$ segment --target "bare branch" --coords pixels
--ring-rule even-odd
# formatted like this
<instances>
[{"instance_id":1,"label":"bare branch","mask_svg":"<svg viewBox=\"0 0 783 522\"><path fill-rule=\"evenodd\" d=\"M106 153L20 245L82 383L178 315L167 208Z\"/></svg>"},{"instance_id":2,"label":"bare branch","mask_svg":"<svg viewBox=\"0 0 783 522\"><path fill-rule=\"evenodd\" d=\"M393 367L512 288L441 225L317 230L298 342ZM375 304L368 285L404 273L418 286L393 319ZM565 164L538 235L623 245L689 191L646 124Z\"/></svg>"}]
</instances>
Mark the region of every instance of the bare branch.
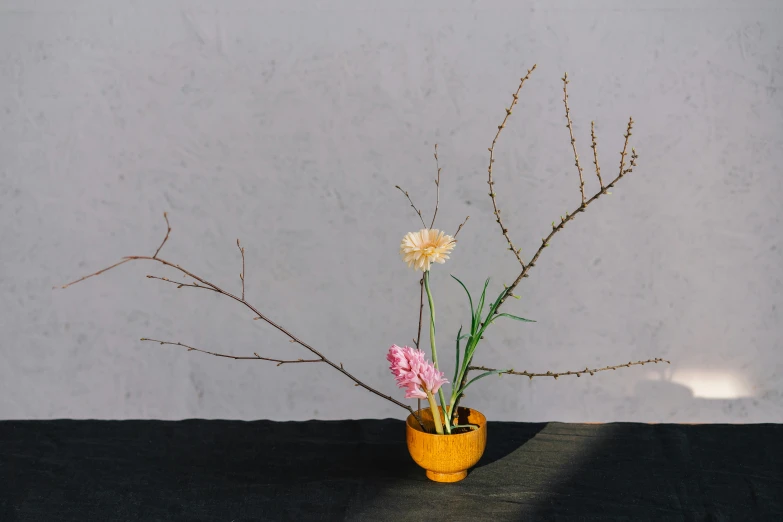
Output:
<instances>
[{"instance_id":1,"label":"bare branch","mask_svg":"<svg viewBox=\"0 0 783 522\"><path fill-rule=\"evenodd\" d=\"M636 149L632 147L632 154L630 164L631 167L635 167L636 165L636 160L638 159L638 155L635 150ZM632 168L624 170L623 175L624 175L630 172L632 172Z\"/></svg>"},{"instance_id":2,"label":"bare branch","mask_svg":"<svg viewBox=\"0 0 783 522\"><path fill-rule=\"evenodd\" d=\"M594 159L594 163L596 174L598 178L601 189L603 190L604 186L601 175L599 161L598 163L597 142L594 126L595 122L591 120L591 133L592 143L591 147L593 151Z\"/></svg>"},{"instance_id":3,"label":"bare branch","mask_svg":"<svg viewBox=\"0 0 783 522\"><path fill-rule=\"evenodd\" d=\"M160 251L168 239L171 231L171 229L167 215L167 212L164 212L163 215L167 225L167 231L165 237L153 256L153 258L157 258L157 256Z\"/></svg>"},{"instance_id":4,"label":"bare branch","mask_svg":"<svg viewBox=\"0 0 783 522\"><path fill-rule=\"evenodd\" d=\"M561 376L575 375L579 377L583 374L587 374L592 375L598 372L616 369L638 365L665 363L670 364L670 361L660 358L648 359L650 360L631 362L613 366L607 366L602 368L590 369L586 367L584 370L568 371L554 373L549 371L545 373L533 373L525 371L517 372L512 369L500 372L500 374L504 374L526 376L531 379L534 377L551 377L555 379ZM470 366L468 370L489 371L499 371L496 369L488 368L483 366Z\"/></svg>"},{"instance_id":5,"label":"bare branch","mask_svg":"<svg viewBox=\"0 0 783 522\"><path fill-rule=\"evenodd\" d=\"M65 289L72 285L101 274L123 264L133 260L129 258L123 258L122 260L110 266L98 271L61 286L53 286L53 289ZM171 229L167 215L167 212L164 212L163 215L167 225L167 232L162 242L151 259L157 259L158 254L168 239ZM182 285L186 287L190 285Z\"/></svg>"},{"instance_id":6,"label":"bare branch","mask_svg":"<svg viewBox=\"0 0 783 522\"><path fill-rule=\"evenodd\" d=\"M537 65L535 63L532 68L528 70L526 76L520 79L520 83L517 90L513 95L513 99L509 108L505 109L506 114L501 124L498 129L490 147L488 148L490 155L488 170L488 174L489 196L491 197L496 219L509 246L509 250L513 252L519 263L524 269L525 265L520 255L521 249L516 249L513 244L508 234L508 230L502 222L500 214L501 212L497 205L496 196L494 189L494 182L492 176L493 172L492 170L494 161L494 149L500 134L512 112L513 108L518 101L518 97L523 85Z\"/></svg>"},{"instance_id":7,"label":"bare branch","mask_svg":"<svg viewBox=\"0 0 783 522\"><path fill-rule=\"evenodd\" d=\"M505 301L512 293L515 287L521 282L523 278L528 277L529 270L534 267L539 257L545 248L549 246L549 242L556 233L564 228L565 224L572 220L578 213L582 212L602 195L608 193L606 190L611 188L623 177L628 173L632 172L638 158L636 151L632 147L632 152L630 168L621 171L619 175L575 210L560 217L560 221L557 225L553 223L551 232L542 240L541 244L528 264L525 266L516 279L509 287L509 291L502 299L496 310L496 313ZM633 119L629 117L628 129L625 135L625 144L622 154L623 159L626 153L629 136L630 138ZM621 169L624 168L624 159L621 162Z\"/></svg>"},{"instance_id":8,"label":"bare branch","mask_svg":"<svg viewBox=\"0 0 783 522\"><path fill-rule=\"evenodd\" d=\"M561 216L560 223L552 226L552 230L546 238L542 239L542 242L531 260L522 270L513 283L509 286L507 291L496 308L495 313L499 313L500 308L508 297L514 296L513 291L523 278L528 277L529 270L534 267L539 257L544 249L549 246L549 242L558 231L562 230L566 223L572 220L579 213L585 210L587 206L596 200L603 194L608 194L607 189L613 187L615 183L627 173L632 171L632 167L624 171L613 180L604 188L593 196L582 205L570 213L566 213L565 216ZM475 367L469 366L462 379L459 387L464 387L468 380L468 375L471 369L481 369L481 367ZM636 160L638 156L633 148L632 153L631 167L636 166ZM453 410L454 412L457 408L464 394L457 397L454 403Z\"/></svg>"},{"instance_id":9,"label":"bare branch","mask_svg":"<svg viewBox=\"0 0 783 522\"><path fill-rule=\"evenodd\" d=\"M458 228L453 237L456 239L456 238L458 234L461 230L468 220L470 216L467 216L463 222L464 223L460 224Z\"/></svg>"},{"instance_id":10,"label":"bare branch","mask_svg":"<svg viewBox=\"0 0 783 522\"><path fill-rule=\"evenodd\" d=\"M435 151L434 156L436 162L437 176L435 181L436 187L436 204L431 224L429 228L432 229L434 225L438 210L439 204L439 188L441 168L439 167L438 156L438 147L437 142L434 147Z\"/></svg>"},{"instance_id":11,"label":"bare branch","mask_svg":"<svg viewBox=\"0 0 783 522\"><path fill-rule=\"evenodd\" d=\"M621 157L620 164L619 174L618 178L623 176L626 172L630 172L630 170L624 171L624 165L625 159L629 138L632 134L631 132L634 121L631 116L628 123L626 133L624 136L625 140L622 152L620 153Z\"/></svg>"},{"instance_id":12,"label":"bare branch","mask_svg":"<svg viewBox=\"0 0 783 522\"><path fill-rule=\"evenodd\" d=\"M125 263L131 261L131 259L123 259L123 260L103 269L91 274L82 277L76 280L61 286L53 286L52 289L65 289L74 284L78 283L87 279L101 274Z\"/></svg>"},{"instance_id":13,"label":"bare branch","mask_svg":"<svg viewBox=\"0 0 783 522\"><path fill-rule=\"evenodd\" d=\"M509 107L505 109L506 114L494 137L491 145L488 149L490 156L488 168L488 178L489 192L497 222L501 229L502 233L506 240L509 248L517 259L522 268L523 273L529 267L524 262L520 254L522 248L516 248L512 242L508 233L508 230L503 223L501 217L501 211L498 207L494 188L493 171L495 145L513 110L518 101L520 91L532 72L536 69L537 64L534 64L532 68L528 70L525 76L520 79L520 83L516 91L512 96L512 101ZM459 385L462 389L467 383L469 370L464 372L463 379ZM460 401L464 395L459 395L453 406L452 411L456 412ZM512 289L505 295L512 295Z\"/></svg>"},{"instance_id":14,"label":"bare branch","mask_svg":"<svg viewBox=\"0 0 783 522\"><path fill-rule=\"evenodd\" d=\"M161 341L161 340L146 338L140 338L141 341L157 342L161 345L172 345L184 347L189 351L195 351L219 357L228 358L236 360L260 360L274 362L279 366L284 364L303 363L317 363L324 362L323 359L311 359L307 360L303 359L285 360L263 357L254 352L254 356L237 356L226 354L217 353L193 347L180 342Z\"/></svg>"},{"instance_id":15,"label":"bare branch","mask_svg":"<svg viewBox=\"0 0 783 522\"><path fill-rule=\"evenodd\" d=\"M611 188L626 174L632 172L638 158L636 151L632 147L632 154L630 168L625 169L624 159L627 153L627 147L634 119L630 118L625 136L625 143L621 155L620 172L616 178L587 200L583 200L582 204L572 212L561 216L558 224L552 223L552 231L544 238L528 264L523 263L516 250L517 258L522 266L522 270L514 281L508 288L495 310L496 315L508 297L514 296L513 292L516 287L524 278L528 277L530 269L534 267L539 257L554 235L560 230L579 213L584 211L588 205L595 201L602 195L608 193L607 189ZM507 233L500 220L499 211L495 205L494 190L490 194L496 211L497 221L501 226L511 249L514 250L513 246L508 238ZM468 375L471 369L479 369L479 367L468 366L459 387L464 387L468 380ZM567 116L569 120L569 131L571 128L569 111L567 107L567 92L565 87L568 78L564 74L564 99L566 103ZM583 189L583 181L575 148L574 146L575 161L580 172L580 189ZM454 402L453 411L456 411L464 395L459 395ZM493 148L490 148L490 186L492 186L491 173ZM507 109L507 116L511 110ZM498 132L503 128L502 124ZM572 145L574 144L572 134ZM467 361L469 366L471 361ZM516 94L514 100L516 101Z\"/></svg>"},{"instance_id":16,"label":"bare branch","mask_svg":"<svg viewBox=\"0 0 783 522\"><path fill-rule=\"evenodd\" d=\"M422 276L419 283L420 285L420 299L419 316L417 333L417 337L413 340L415 345L417 349L420 349L419 343L420 345L422 326L423 313L424 301L424 280ZM421 411L421 399L417 399L417 411ZM421 421L417 416L417 420L421 423Z\"/></svg>"},{"instance_id":17,"label":"bare branch","mask_svg":"<svg viewBox=\"0 0 783 522\"><path fill-rule=\"evenodd\" d=\"M427 227L423 219L423 217L421 211L415 206L410 197L408 192L402 189L399 185L395 185L395 188L399 189L408 199L408 200L411 204L411 206L415 211L419 217L421 221L424 228L428 228Z\"/></svg>"},{"instance_id":18,"label":"bare branch","mask_svg":"<svg viewBox=\"0 0 783 522\"><path fill-rule=\"evenodd\" d=\"M421 337L422 324L424 301L424 281L422 277L419 282L420 286L420 300L419 317L417 333L417 337L413 340L416 348L420 348L419 344Z\"/></svg>"},{"instance_id":19,"label":"bare branch","mask_svg":"<svg viewBox=\"0 0 783 522\"><path fill-rule=\"evenodd\" d=\"M241 254L242 260L242 271L239 276L242 284L242 300L244 303L245 297L245 259L244 252L245 254L244 248L240 246L240 242L238 238L236 242L239 250Z\"/></svg>"},{"instance_id":20,"label":"bare branch","mask_svg":"<svg viewBox=\"0 0 783 522\"><path fill-rule=\"evenodd\" d=\"M354 382L354 386L358 386L401 407L418 418L411 407L369 386L344 369L342 364L333 362L327 358L319 351L292 334L286 329L263 314L255 307L241 297L224 290L215 284L198 276L179 265L158 257L148 256L126 256L120 262L76 280L61 287L64 288L105 272L130 261L140 260L153 261L175 269L201 283L200 288L208 287L216 292L242 304L254 313L254 319L261 319L288 337L290 342L298 344L313 353L322 362L327 364L347 377ZM165 280L154 276L152 278Z\"/></svg>"},{"instance_id":21,"label":"bare branch","mask_svg":"<svg viewBox=\"0 0 783 522\"><path fill-rule=\"evenodd\" d=\"M582 204L584 207L586 200L584 186L583 170L579 162L579 157L575 145L575 140L572 127L572 121L570 117L570 112L568 103L567 84L568 84L567 73L564 73L564 77L562 78L563 84L565 110L565 114L567 121L567 128L569 129L570 139L575 161L575 165L578 170L580 182L580 189Z\"/></svg>"},{"instance_id":22,"label":"bare branch","mask_svg":"<svg viewBox=\"0 0 783 522\"><path fill-rule=\"evenodd\" d=\"M202 286L196 283L184 283L177 281L172 280L165 277L161 277L152 275L146 275L147 278L160 280L166 282L177 285L177 289L184 287L192 287L201 289L205 289L210 291L217 292L215 289L207 286Z\"/></svg>"}]
</instances>

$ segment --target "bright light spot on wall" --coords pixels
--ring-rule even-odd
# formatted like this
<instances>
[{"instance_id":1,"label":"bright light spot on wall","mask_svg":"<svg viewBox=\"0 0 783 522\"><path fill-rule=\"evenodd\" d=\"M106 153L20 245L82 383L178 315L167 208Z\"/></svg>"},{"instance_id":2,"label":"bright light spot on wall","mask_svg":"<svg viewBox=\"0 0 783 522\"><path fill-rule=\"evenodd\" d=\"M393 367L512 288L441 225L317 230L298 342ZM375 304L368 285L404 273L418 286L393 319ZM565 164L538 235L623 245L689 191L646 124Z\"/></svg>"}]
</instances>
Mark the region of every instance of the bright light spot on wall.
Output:
<instances>
[{"instance_id":1,"label":"bright light spot on wall","mask_svg":"<svg viewBox=\"0 0 783 522\"><path fill-rule=\"evenodd\" d=\"M668 380L687 387L692 390L694 398L717 399L734 399L753 396L749 386L741 378L733 373L722 371L688 370L679 370L674 372Z\"/></svg>"}]
</instances>

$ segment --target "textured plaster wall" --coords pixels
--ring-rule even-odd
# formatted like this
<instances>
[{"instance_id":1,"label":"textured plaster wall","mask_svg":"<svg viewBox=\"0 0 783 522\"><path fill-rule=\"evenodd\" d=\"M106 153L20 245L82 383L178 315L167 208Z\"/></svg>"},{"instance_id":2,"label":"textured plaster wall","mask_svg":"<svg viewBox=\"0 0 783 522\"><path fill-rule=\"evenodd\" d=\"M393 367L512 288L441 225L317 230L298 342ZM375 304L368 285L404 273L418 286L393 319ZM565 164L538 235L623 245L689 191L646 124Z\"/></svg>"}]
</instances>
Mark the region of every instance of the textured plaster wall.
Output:
<instances>
[{"instance_id":1,"label":"textured plaster wall","mask_svg":"<svg viewBox=\"0 0 783 522\"><path fill-rule=\"evenodd\" d=\"M429 215L434 203L432 144L439 143L442 175L438 224L451 233L470 214L452 259L433 273L441 357L450 374L454 335L469 316L464 295L447 274L454 273L475 290L491 275L493 294L519 272L493 219L486 181L487 149L522 73L538 62L496 150L496 192L510 233L528 259L555 218L579 203L578 182L565 125L560 76L568 70L571 108L589 192L596 191L589 146L590 121L595 119L605 178L616 174L627 116L637 121L631 141L641 155L638 168L555 238L506 311L537 319L537 323L498 322L481 346L476 363L539 371L577 369L651 357L668 357L672 366L649 366L557 380L510 377L487 379L472 388L465 402L495 419L518 420L692 422L783 422L783 173L782 4L776 1L698 2L449 2L55 1L5 0L0 10L0 418L155 418L322 419L403 416L405 411L368 393L326 366L237 362L138 341L141 336L175 340L214 351L292 357L309 355L237 304L201 290L181 289L143 276L175 274L152 264L127 265L64 291L51 288L107 265L127 254L152 254L166 231L161 212L168 211L174 231L161 255L236 292L239 288L237 237L246 245L248 300L384 393L400 398L383 357L390 343L410 343L417 320L418 279L397 257L399 240L418 220L394 185L402 185Z\"/></svg>"}]
</instances>

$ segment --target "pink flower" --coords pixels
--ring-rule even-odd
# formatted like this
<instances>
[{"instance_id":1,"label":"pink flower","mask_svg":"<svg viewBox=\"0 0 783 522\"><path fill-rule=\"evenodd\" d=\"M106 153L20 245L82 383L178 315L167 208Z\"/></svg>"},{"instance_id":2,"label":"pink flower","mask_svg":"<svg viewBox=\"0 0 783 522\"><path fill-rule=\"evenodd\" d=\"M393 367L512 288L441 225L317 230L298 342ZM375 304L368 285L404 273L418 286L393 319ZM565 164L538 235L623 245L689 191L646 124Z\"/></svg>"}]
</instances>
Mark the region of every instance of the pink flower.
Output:
<instances>
[{"instance_id":1,"label":"pink flower","mask_svg":"<svg viewBox=\"0 0 783 522\"><path fill-rule=\"evenodd\" d=\"M406 346L400 347L396 345L392 345L387 356L387 360L391 363L390 369L395 376L399 387L404 387L406 382L412 378L411 372L417 367L425 362L424 353L417 349Z\"/></svg>"},{"instance_id":2,"label":"pink flower","mask_svg":"<svg viewBox=\"0 0 783 522\"><path fill-rule=\"evenodd\" d=\"M442 385L448 382L444 377L443 373L435 369L431 362L426 361L423 351L406 346L402 347L392 344L386 359L391 363L390 369L395 376L398 387L406 389L406 398L412 398L427 399L427 392L436 393Z\"/></svg>"}]
</instances>

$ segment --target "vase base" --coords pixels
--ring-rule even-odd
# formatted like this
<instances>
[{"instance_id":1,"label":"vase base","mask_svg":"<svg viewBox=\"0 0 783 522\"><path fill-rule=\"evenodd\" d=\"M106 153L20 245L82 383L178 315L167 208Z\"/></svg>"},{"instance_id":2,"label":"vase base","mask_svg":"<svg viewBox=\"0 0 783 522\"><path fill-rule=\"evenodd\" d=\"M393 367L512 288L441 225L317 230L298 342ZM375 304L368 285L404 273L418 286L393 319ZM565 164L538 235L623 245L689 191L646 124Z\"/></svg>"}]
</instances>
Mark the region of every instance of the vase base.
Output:
<instances>
[{"instance_id":1,"label":"vase base","mask_svg":"<svg viewBox=\"0 0 783 522\"><path fill-rule=\"evenodd\" d=\"M447 483L451 483L460 481L467 477L467 470L465 470L453 473L443 473L427 470L426 475L429 479L436 482Z\"/></svg>"}]
</instances>

